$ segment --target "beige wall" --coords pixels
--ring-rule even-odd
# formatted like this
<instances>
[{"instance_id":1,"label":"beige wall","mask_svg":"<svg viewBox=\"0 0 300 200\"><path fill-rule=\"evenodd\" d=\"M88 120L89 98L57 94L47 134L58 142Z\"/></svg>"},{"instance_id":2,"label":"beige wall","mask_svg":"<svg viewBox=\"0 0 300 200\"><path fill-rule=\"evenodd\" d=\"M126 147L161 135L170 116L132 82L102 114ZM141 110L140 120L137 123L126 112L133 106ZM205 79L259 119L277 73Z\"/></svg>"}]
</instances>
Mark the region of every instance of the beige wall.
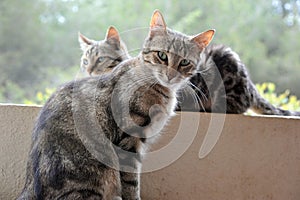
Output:
<instances>
[{"instance_id":1,"label":"beige wall","mask_svg":"<svg viewBox=\"0 0 300 200\"><path fill-rule=\"evenodd\" d=\"M24 176L26 164L27 155L30 147L31 133L32 128L40 108L36 107L21 106L9 105L0 105L0 163L0 168L1 172L0 177L0 200L11 200L15 198L20 191L22 186L24 182Z\"/></svg>"},{"instance_id":2,"label":"beige wall","mask_svg":"<svg viewBox=\"0 0 300 200\"><path fill-rule=\"evenodd\" d=\"M225 115L217 115L193 113L184 113L174 117L164 132L162 137L154 146L152 151L157 152L146 157L144 170L148 171L165 165L169 165L156 171L144 173L142 177L142 199L173 200L177 199L184 200L199 199L208 200L261 199L300 200L300 119L265 117L250 117L239 115L226 115L224 127L222 125L222 119ZM7 200L14 199L20 191L23 185L27 155L30 145L31 131L36 117L40 108L24 106L2 105L0 109L0 181L0 200ZM217 130L218 126L222 128L222 132L217 143L209 154L205 158L199 159L199 149L208 130ZM175 162L171 163L171 157L179 152L183 153ZM198 134L194 139L194 132ZM212 121L218 122L212 125ZM181 147L187 147L186 151ZM191 141L192 145L188 146Z\"/></svg>"}]
</instances>

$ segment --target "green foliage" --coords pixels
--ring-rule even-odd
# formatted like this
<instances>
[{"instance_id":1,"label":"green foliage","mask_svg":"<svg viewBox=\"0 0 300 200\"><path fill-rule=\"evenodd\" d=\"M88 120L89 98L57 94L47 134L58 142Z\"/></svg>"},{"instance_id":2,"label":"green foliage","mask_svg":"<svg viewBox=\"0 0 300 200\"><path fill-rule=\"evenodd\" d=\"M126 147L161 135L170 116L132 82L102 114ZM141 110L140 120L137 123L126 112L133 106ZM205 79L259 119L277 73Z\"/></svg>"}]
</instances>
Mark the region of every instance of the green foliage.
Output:
<instances>
[{"instance_id":1,"label":"green foliage","mask_svg":"<svg viewBox=\"0 0 300 200\"><path fill-rule=\"evenodd\" d=\"M267 83L257 84L256 83L256 87L261 95L272 104L277 107L279 107L285 110L287 110L300 111L300 101L296 96L291 94L289 90L285 90L283 93L279 94L276 93L276 86L274 83L266 82Z\"/></svg>"},{"instance_id":2,"label":"green foliage","mask_svg":"<svg viewBox=\"0 0 300 200\"><path fill-rule=\"evenodd\" d=\"M0 102L4 102L8 100L9 101L13 102L17 99L23 99L25 95L25 91L17 85L17 84L10 80L8 80L3 83L3 86L5 87L0 87ZM12 92L7 92L9 91L14 91Z\"/></svg>"},{"instance_id":3,"label":"green foliage","mask_svg":"<svg viewBox=\"0 0 300 200\"><path fill-rule=\"evenodd\" d=\"M177 0L155 0L149 1L129 0L125 2L121 0L99 1L85 0L31 0L23 1L20 8L20 0L0 0L0 102L11 103L23 103L25 98L35 102L37 93L48 88L55 88L59 85L76 77L76 73L79 69L79 64L81 51L77 39L78 30L92 39L103 40L108 26L113 25L117 27L122 38L126 43L132 55L136 55L139 50L148 31L149 20L154 9L160 9L169 27L190 34L196 34L212 27L217 30L214 42L226 44L239 54L241 59L247 66L254 82L275 82L280 91L288 88L299 96L300 74L300 64L299 53L300 47L299 32L299 5L300 0L254 0L250 1L228 0L216 0L212 1L198 0L183 1Z\"/></svg>"},{"instance_id":4,"label":"green foliage","mask_svg":"<svg viewBox=\"0 0 300 200\"><path fill-rule=\"evenodd\" d=\"M45 103L49 98L55 90L54 88L46 88L44 92L37 92L36 97L35 95L35 99L31 100L24 100L24 104L31 105L44 105Z\"/></svg>"}]
</instances>

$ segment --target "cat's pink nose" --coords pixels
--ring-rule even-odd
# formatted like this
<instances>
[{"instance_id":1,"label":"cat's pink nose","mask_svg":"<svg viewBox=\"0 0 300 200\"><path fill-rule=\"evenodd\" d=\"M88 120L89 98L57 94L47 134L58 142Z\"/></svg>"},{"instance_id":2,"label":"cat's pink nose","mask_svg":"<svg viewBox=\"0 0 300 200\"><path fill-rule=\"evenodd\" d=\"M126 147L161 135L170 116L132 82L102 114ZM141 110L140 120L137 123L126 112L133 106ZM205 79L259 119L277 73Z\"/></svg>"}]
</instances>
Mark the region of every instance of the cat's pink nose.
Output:
<instances>
[{"instance_id":1,"label":"cat's pink nose","mask_svg":"<svg viewBox=\"0 0 300 200\"><path fill-rule=\"evenodd\" d=\"M91 77L92 73L91 68L90 70L88 67L87 72Z\"/></svg>"},{"instance_id":2,"label":"cat's pink nose","mask_svg":"<svg viewBox=\"0 0 300 200\"><path fill-rule=\"evenodd\" d=\"M170 81L174 78L175 78L178 72L176 70L172 69L168 69L167 74L168 80Z\"/></svg>"}]
</instances>

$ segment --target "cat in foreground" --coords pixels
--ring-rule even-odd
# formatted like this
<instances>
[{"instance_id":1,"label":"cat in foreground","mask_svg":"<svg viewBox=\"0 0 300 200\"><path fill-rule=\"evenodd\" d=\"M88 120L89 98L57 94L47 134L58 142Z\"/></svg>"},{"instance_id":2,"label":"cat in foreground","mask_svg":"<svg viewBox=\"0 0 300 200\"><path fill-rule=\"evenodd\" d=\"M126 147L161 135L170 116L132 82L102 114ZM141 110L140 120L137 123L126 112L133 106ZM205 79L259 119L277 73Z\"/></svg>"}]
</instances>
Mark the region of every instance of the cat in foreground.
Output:
<instances>
[{"instance_id":1,"label":"cat in foreground","mask_svg":"<svg viewBox=\"0 0 300 200\"><path fill-rule=\"evenodd\" d=\"M193 76L189 83L191 87L187 87L178 94L179 106L176 111L194 111L239 114L245 113L249 108L257 114L272 115L295 116L300 116L300 113L295 111L290 111L275 107L261 96L252 81L247 71L245 64L242 62L237 53L230 48L223 45L210 44L202 54L202 58L199 64L200 64L199 73ZM118 59L121 62L130 58L129 54L125 45L120 38L119 34L115 31L115 37L118 44L122 44L122 46L116 49L114 48L107 48L107 45L100 44L97 46L104 54L115 55L112 60ZM108 69L104 72L110 72L120 62L114 62L113 64L109 63L100 65L87 70L88 74L97 75L102 74L103 68ZM89 47L85 49L92 49L93 45L87 40L82 40L79 38L81 46ZM99 54L98 56L94 55L89 55L91 60L96 60L103 57ZM83 57L84 57L87 51L83 50Z\"/></svg>"},{"instance_id":2,"label":"cat in foreground","mask_svg":"<svg viewBox=\"0 0 300 200\"><path fill-rule=\"evenodd\" d=\"M167 28L164 20L159 11L155 11L150 22L150 29L141 51L137 57L126 60L113 69L112 73L105 73L99 76L85 78L65 84L54 93L41 110L33 132L32 140L33 140L27 167L26 183L19 199L66 199L70 200L97 199L109 200L114 199L140 199L140 181L139 174L141 166L141 154L145 146L149 145L151 138L157 135L173 114L177 103L176 94L189 80L197 72L197 65L200 61L200 54L213 38L214 30L210 30L194 36L188 36Z\"/></svg>"}]
</instances>

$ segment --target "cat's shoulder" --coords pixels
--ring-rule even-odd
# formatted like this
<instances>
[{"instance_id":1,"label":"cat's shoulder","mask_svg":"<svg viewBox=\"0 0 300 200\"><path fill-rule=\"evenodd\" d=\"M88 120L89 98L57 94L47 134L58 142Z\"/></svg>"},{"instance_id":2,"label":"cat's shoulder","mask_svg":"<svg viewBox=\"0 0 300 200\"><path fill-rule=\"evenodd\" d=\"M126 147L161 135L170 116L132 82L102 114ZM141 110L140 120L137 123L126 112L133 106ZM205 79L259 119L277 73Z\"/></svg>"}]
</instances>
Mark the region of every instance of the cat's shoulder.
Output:
<instances>
[{"instance_id":1,"label":"cat's shoulder","mask_svg":"<svg viewBox=\"0 0 300 200\"><path fill-rule=\"evenodd\" d=\"M126 60L123 61L114 68L109 75L110 76L115 76L113 77L117 78L126 72L131 70L135 70L133 69L136 68L136 67L141 65L141 63L137 57L133 57L135 58L130 58Z\"/></svg>"},{"instance_id":2,"label":"cat's shoulder","mask_svg":"<svg viewBox=\"0 0 300 200\"><path fill-rule=\"evenodd\" d=\"M125 73L133 68L137 65L135 60L131 59L124 61L114 68L110 73L106 73L95 76L92 76L75 79L58 86L56 90L51 96L46 104L57 102L68 101L66 100L71 99L75 97L81 96L81 94L88 94L93 91L97 88L101 88L110 87Z\"/></svg>"}]
</instances>

